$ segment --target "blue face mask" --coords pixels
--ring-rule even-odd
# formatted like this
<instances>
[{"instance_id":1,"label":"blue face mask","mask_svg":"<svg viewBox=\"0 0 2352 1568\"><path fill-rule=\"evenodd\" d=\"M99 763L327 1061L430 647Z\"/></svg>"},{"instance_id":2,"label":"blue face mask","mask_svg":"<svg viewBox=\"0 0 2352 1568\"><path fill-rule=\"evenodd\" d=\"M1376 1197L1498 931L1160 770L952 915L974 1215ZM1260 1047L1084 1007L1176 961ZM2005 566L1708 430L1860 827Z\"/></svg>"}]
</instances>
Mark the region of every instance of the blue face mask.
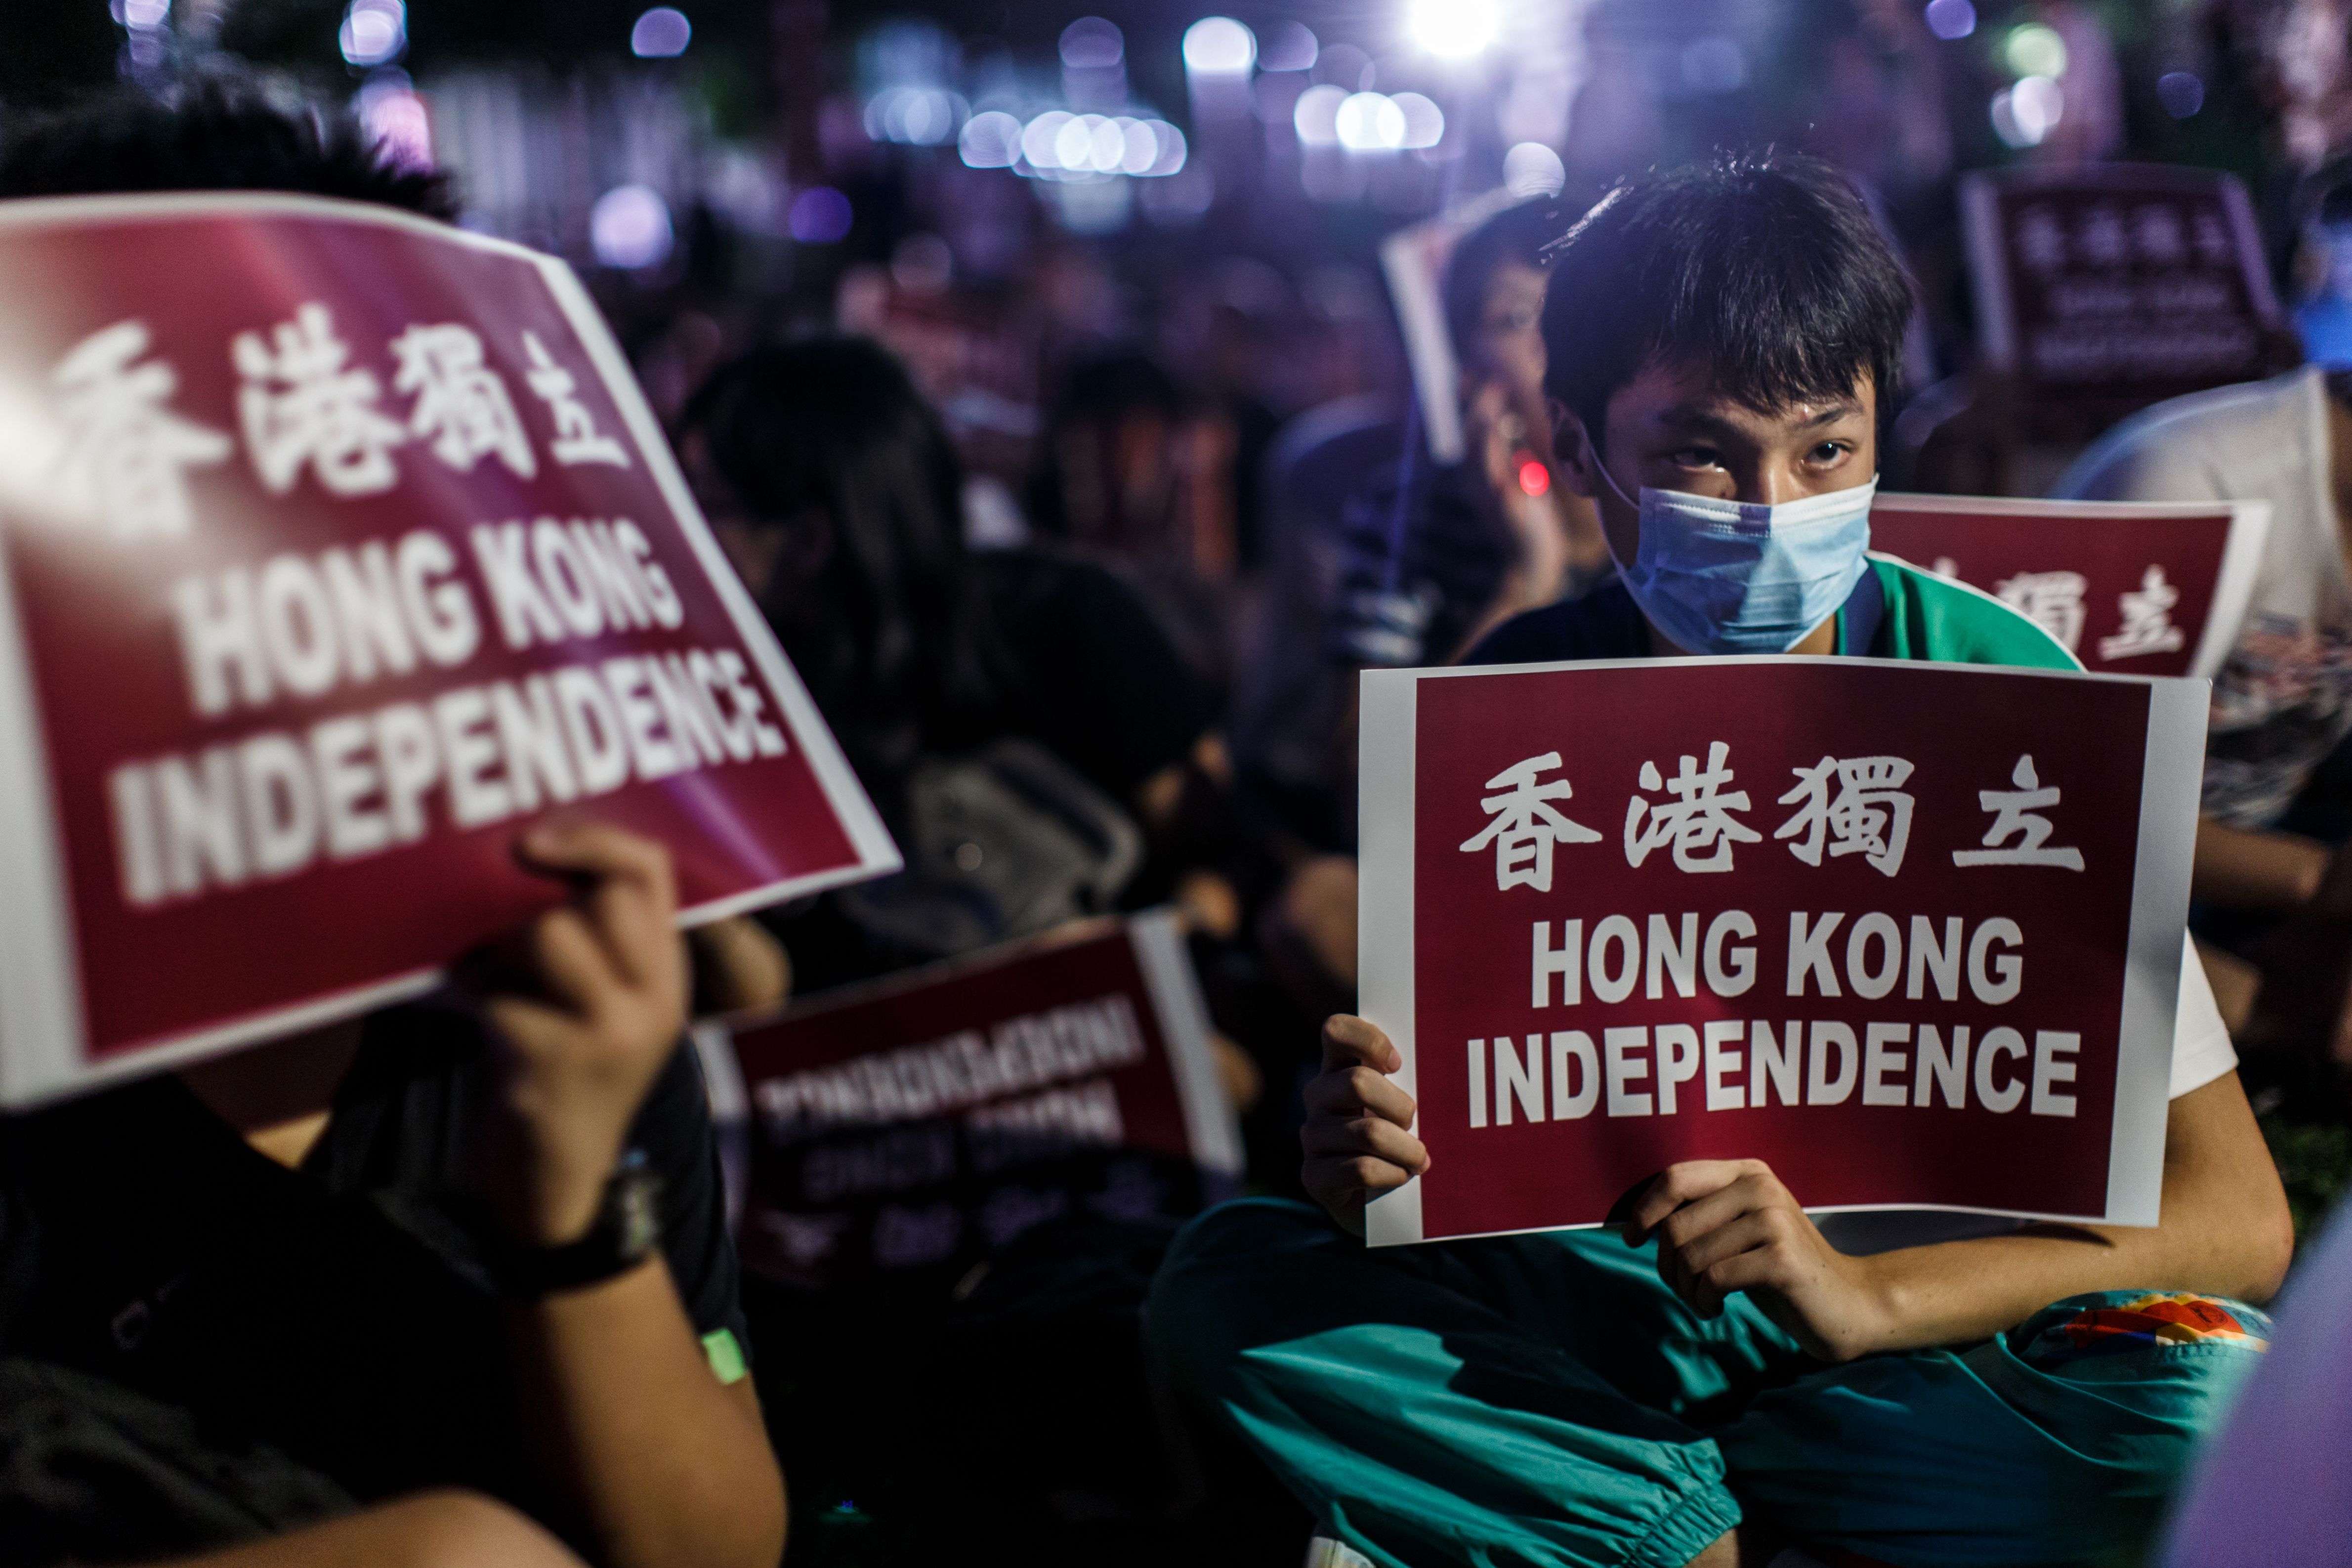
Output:
<instances>
[{"instance_id":1,"label":"blue face mask","mask_svg":"<svg viewBox=\"0 0 2352 1568\"><path fill-rule=\"evenodd\" d=\"M1644 487L1637 502L1626 496L1595 455L1594 462L1613 492L1640 513L1641 538L1633 563L1618 562L1622 580L1646 617L1675 645L1694 654L1726 655L1783 653L1839 610L1867 568L1869 514L1877 481L1780 504L1750 504Z\"/></svg>"}]
</instances>

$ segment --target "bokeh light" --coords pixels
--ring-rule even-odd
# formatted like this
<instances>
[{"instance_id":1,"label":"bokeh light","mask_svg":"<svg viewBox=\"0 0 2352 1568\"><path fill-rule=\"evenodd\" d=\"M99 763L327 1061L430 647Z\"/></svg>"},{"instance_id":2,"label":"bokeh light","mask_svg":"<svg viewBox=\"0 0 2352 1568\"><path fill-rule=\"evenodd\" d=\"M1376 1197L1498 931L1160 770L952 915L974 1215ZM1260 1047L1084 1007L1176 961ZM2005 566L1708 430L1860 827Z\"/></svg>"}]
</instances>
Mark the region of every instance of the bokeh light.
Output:
<instances>
[{"instance_id":1,"label":"bokeh light","mask_svg":"<svg viewBox=\"0 0 2352 1568\"><path fill-rule=\"evenodd\" d=\"M1925 8L1925 21L1931 33L1940 39L1953 41L1972 36L1978 25L1978 16L1971 0L1930 0Z\"/></svg>"},{"instance_id":2,"label":"bokeh light","mask_svg":"<svg viewBox=\"0 0 2352 1568\"><path fill-rule=\"evenodd\" d=\"M1339 143L1351 151L1365 152L1402 148L1407 129L1404 114L1392 100L1378 92L1360 92L1349 96L1339 105L1334 121Z\"/></svg>"},{"instance_id":3,"label":"bokeh light","mask_svg":"<svg viewBox=\"0 0 2352 1568\"><path fill-rule=\"evenodd\" d=\"M1255 37L1244 24L1227 16L1210 16L1193 23L1183 35L1182 56L1188 71L1204 75L1246 74L1255 63L1257 49Z\"/></svg>"},{"instance_id":4,"label":"bokeh light","mask_svg":"<svg viewBox=\"0 0 2352 1568\"><path fill-rule=\"evenodd\" d=\"M1108 19L1087 16L1071 23L1060 36L1058 49L1062 65L1072 69L1105 69L1121 65L1124 56L1124 39L1120 29Z\"/></svg>"},{"instance_id":5,"label":"bokeh light","mask_svg":"<svg viewBox=\"0 0 2352 1568\"><path fill-rule=\"evenodd\" d=\"M399 58L406 47L406 14L403 0L351 0L341 26L338 39L342 58L353 67L369 68L386 64Z\"/></svg>"},{"instance_id":6,"label":"bokeh light","mask_svg":"<svg viewBox=\"0 0 2352 1568\"><path fill-rule=\"evenodd\" d=\"M1417 47L1441 58L1458 61L1472 58L1492 47L1499 35L1501 20L1500 0L1410 0L1406 14L1406 31Z\"/></svg>"},{"instance_id":7,"label":"bokeh light","mask_svg":"<svg viewBox=\"0 0 2352 1568\"><path fill-rule=\"evenodd\" d=\"M2195 116L2204 105L2205 85L2200 77L2189 71L2170 71L2160 77L2156 87L2159 101L2171 119L2183 120Z\"/></svg>"},{"instance_id":8,"label":"bokeh light","mask_svg":"<svg viewBox=\"0 0 2352 1568\"><path fill-rule=\"evenodd\" d=\"M692 27L689 19L679 10L667 6L658 6L647 10L637 17L631 33L631 51L640 58L673 58L684 54L691 42Z\"/></svg>"},{"instance_id":9,"label":"bokeh light","mask_svg":"<svg viewBox=\"0 0 2352 1568\"><path fill-rule=\"evenodd\" d=\"M597 200L590 213L590 245L598 262L611 268L635 270L658 266L668 258L674 247L674 232L668 206L657 192L639 183L612 188Z\"/></svg>"},{"instance_id":10,"label":"bokeh light","mask_svg":"<svg viewBox=\"0 0 2352 1568\"><path fill-rule=\"evenodd\" d=\"M808 244L833 244L845 237L851 230L854 214L850 202L841 191L829 186L818 185L803 189L795 195L787 213L787 227L793 240Z\"/></svg>"},{"instance_id":11,"label":"bokeh light","mask_svg":"<svg viewBox=\"0 0 2352 1568\"><path fill-rule=\"evenodd\" d=\"M1523 199L1556 195L1566 186L1566 168L1557 151L1540 142L1527 142L1512 146L1505 155L1503 169L1505 184L1514 196Z\"/></svg>"},{"instance_id":12,"label":"bokeh light","mask_svg":"<svg viewBox=\"0 0 2352 1568\"><path fill-rule=\"evenodd\" d=\"M2063 74L2067 62L2067 48L2061 35L2053 28L2042 23L2026 23L2012 28L2003 43L2002 57L2011 70L2021 77L2038 76L2054 79Z\"/></svg>"}]
</instances>

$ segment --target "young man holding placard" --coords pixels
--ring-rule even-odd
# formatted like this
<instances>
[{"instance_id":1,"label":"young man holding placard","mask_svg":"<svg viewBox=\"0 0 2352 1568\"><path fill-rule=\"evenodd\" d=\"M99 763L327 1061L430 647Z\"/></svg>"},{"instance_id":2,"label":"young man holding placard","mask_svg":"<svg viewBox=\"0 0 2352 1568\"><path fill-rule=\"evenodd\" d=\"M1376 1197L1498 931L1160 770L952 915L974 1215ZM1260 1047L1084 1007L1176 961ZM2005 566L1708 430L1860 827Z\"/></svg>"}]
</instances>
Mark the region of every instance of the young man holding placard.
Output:
<instances>
[{"instance_id":1,"label":"young man holding placard","mask_svg":"<svg viewBox=\"0 0 2352 1568\"><path fill-rule=\"evenodd\" d=\"M1365 1019L1334 1017L1307 1102L1305 1183L1339 1226L1302 1205L1259 1200L1215 1210L1178 1242L1156 1288L1152 1324L1173 1366L1318 1511L1324 1532L1381 1563L1499 1560L1661 1567L1762 1563L1790 1541L1905 1567L2101 1560L2148 1527L2170 1476L2264 1330L2252 1307L2277 1288L2292 1247L2285 1207L2200 971L2183 967L2158 1226L2032 1226L1927 1213L1852 1216L1832 1240L1760 1161L1675 1163L1631 1196L1627 1230L1557 1232L1367 1253L1353 1239L1367 1204L1429 1169L1394 1046ZM1909 286L1852 190L1818 163L1734 161L1645 177L1606 199L1560 243L1545 317L1562 478L1596 500L1621 578L1581 600L1520 616L1474 651L1470 663L1790 653L2073 668L2063 648L1996 600L1867 552L1880 390L1892 381Z\"/></svg>"}]
</instances>

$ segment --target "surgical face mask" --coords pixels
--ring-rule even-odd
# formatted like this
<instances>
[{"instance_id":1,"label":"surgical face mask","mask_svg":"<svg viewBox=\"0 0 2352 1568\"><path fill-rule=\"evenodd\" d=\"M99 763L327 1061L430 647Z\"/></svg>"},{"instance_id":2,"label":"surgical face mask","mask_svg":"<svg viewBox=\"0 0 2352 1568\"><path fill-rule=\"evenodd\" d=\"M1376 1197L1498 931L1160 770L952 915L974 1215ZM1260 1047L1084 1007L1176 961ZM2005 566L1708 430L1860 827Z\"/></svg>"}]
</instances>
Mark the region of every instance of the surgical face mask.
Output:
<instances>
[{"instance_id":1,"label":"surgical face mask","mask_svg":"<svg viewBox=\"0 0 2352 1568\"><path fill-rule=\"evenodd\" d=\"M1643 487L1638 502L1626 495L1594 453L1592 461L1614 493L1639 512L1641 537L1633 563L1617 562L1622 580L1647 618L1675 644L1695 654L1727 655L1785 652L1838 610L1868 568L1869 516L1877 481L1780 504L1754 504Z\"/></svg>"}]
</instances>

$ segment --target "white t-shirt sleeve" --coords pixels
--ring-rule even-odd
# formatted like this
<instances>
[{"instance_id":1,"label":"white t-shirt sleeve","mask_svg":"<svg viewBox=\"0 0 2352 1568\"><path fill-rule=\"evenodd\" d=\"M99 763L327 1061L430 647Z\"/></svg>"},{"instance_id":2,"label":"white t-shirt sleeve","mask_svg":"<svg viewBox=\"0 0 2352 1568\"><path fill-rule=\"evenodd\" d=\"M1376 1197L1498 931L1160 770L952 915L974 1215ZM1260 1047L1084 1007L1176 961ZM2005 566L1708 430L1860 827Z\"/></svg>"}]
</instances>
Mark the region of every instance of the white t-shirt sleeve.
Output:
<instances>
[{"instance_id":1,"label":"white t-shirt sleeve","mask_svg":"<svg viewBox=\"0 0 2352 1568\"><path fill-rule=\"evenodd\" d=\"M2235 1068L2239 1062L2201 963L2189 938L2184 933L2184 952L2181 966L2168 1097L2177 1099L2216 1079Z\"/></svg>"}]
</instances>

